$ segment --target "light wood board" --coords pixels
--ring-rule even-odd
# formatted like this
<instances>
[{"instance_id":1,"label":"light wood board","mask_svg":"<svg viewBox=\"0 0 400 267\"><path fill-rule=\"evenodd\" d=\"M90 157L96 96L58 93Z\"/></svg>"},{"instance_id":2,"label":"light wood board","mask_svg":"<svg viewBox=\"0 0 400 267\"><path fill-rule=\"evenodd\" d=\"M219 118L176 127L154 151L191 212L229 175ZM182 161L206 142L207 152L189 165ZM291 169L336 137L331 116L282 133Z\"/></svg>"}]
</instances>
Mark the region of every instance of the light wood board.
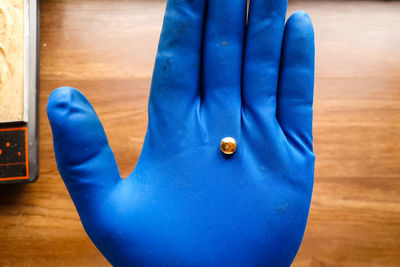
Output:
<instances>
[{"instance_id":1,"label":"light wood board","mask_svg":"<svg viewBox=\"0 0 400 267\"><path fill-rule=\"evenodd\" d=\"M0 3L0 122L9 122L22 121L24 118L24 58L25 54L24 47L24 0L2 0Z\"/></svg>"}]
</instances>

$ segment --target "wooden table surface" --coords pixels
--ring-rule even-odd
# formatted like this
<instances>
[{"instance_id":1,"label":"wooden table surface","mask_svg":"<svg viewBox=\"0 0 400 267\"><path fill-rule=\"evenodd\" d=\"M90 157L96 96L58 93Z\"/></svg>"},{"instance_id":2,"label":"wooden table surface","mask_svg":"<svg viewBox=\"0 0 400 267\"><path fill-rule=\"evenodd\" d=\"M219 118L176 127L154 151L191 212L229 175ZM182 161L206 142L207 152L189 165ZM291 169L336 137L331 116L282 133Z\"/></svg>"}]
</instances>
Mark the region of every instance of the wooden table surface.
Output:
<instances>
[{"instance_id":1,"label":"wooden table surface","mask_svg":"<svg viewBox=\"0 0 400 267\"><path fill-rule=\"evenodd\" d=\"M317 157L315 187L309 222L302 246L293 266L400 266L400 1L290 1L289 11L303 9L309 12L315 24L317 39L317 70L315 112L315 148ZM0 266L107 266L108 264L85 234L75 209L57 171L53 153L51 134L45 111L47 99L51 91L58 86L67 85L80 88L93 104L103 122L122 174L126 176L132 171L138 158L146 128L147 100L158 37L161 27L164 3L155 1L109 0L41 0L41 77L40 100L40 178L36 184L0 187Z\"/></svg>"}]
</instances>

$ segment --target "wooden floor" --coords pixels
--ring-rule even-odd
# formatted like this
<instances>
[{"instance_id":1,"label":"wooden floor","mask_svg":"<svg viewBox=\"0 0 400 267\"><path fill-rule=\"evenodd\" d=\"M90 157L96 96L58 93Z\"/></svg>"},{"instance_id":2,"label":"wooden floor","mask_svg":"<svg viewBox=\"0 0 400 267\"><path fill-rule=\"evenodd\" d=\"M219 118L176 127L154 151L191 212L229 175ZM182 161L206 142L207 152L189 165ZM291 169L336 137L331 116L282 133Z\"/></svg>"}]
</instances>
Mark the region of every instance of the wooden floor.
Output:
<instances>
[{"instance_id":1,"label":"wooden floor","mask_svg":"<svg viewBox=\"0 0 400 267\"><path fill-rule=\"evenodd\" d=\"M317 37L317 70L315 116L315 141L317 158L315 187L309 222L302 246L293 266L400 266L400 1L379 1L291 1L289 10L302 9L309 11L315 24ZM62 85L78 87L84 92L93 104L103 122L123 175L128 175L133 169L140 152L146 127L147 99L157 42L161 26L164 3L155 1L109 0L42 0L41 5L41 77L40 100L40 179L33 185L0 187L0 266L107 266L108 264L87 237L72 203L57 171L53 154L51 134L45 111L47 99L52 89Z\"/></svg>"}]
</instances>

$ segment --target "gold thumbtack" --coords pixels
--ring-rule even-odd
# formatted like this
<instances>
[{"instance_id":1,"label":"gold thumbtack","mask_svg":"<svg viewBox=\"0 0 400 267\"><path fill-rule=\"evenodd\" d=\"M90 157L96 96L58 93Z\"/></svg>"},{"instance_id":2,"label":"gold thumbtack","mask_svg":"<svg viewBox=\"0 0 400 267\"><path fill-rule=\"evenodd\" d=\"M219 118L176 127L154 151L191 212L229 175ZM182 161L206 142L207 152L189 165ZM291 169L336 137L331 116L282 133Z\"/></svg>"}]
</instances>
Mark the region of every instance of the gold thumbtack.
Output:
<instances>
[{"instance_id":1,"label":"gold thumbtack","mask_svg":"<svg viewBox=\"0 0 400 267\"><path fill-rule=\"evenodd\" d=\"M235 153L237 148L237 143L235 139L231 137L226 137L224 138L223 138L220 145L220 149L222 152L223 153L227 155L231 155Z\"/></svg>"}]
</instances>

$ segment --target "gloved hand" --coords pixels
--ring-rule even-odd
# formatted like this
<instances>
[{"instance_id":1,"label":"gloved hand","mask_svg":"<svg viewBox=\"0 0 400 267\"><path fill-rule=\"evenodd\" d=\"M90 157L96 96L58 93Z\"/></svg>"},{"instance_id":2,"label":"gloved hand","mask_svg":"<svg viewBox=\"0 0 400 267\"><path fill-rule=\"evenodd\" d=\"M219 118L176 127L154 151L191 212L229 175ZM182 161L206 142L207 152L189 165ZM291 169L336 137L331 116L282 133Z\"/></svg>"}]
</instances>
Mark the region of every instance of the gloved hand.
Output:
<instances>
[{"instance_id":1,"label":"gloved hand","mask_svg":"<svg viewBox=\"0 0 400 267\"><path fill-rule=\"evenodd\" d=\"M286 0L252 0L246 31L246 0L169 0L157 56L149 103L149 124L141 156L133 173L124 180L120 176L116 162L98 117L86 98L77 90L70 88L59 88L51 94L48 105L48 115L53 132L55 153L59 170L75 204L87 233L109 262L116 266L166 265L173 266L246 266L253 265L276 266L289 266L297 253L306 225L313 185L314 161L312 142L312 114L314 71L314 40L312 24L305 12L294 13L285 25ZM237 152L230 156L223 155L218 147L223 137L234 137L237 142Z\"/></svg>"}]
</instances>

